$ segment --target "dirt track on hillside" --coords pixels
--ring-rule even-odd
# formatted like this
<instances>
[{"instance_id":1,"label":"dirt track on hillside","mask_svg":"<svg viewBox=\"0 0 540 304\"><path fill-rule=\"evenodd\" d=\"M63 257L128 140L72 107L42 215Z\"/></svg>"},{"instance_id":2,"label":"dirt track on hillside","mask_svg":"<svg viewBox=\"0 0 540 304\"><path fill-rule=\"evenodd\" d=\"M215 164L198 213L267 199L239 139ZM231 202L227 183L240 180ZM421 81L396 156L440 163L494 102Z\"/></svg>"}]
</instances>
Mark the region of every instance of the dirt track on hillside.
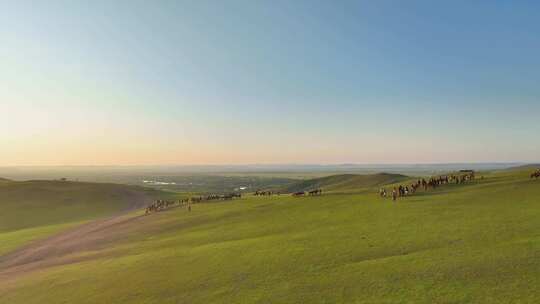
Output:
<instances>
[{"instance_id":1,"label":"dirt track on hillside","mask_svg":"<svg viewBox=\"0 0 540 304\"><path fill-rule=\"evenodd\" d=\"M97 257L102 253L96 251L104 248L109 244L114 241L124 237L132 231L135 225L131 223L143 220L144 216L129 215L128 212L140 207L143 203L139 200L132 204L131 208L109 218L96 220L65 231L45 239L33 242L15 251L0 257L0 282L4 282L17 277L23 274L43 269L54 266L73 263Z\"/></svg>"}]
</instances>

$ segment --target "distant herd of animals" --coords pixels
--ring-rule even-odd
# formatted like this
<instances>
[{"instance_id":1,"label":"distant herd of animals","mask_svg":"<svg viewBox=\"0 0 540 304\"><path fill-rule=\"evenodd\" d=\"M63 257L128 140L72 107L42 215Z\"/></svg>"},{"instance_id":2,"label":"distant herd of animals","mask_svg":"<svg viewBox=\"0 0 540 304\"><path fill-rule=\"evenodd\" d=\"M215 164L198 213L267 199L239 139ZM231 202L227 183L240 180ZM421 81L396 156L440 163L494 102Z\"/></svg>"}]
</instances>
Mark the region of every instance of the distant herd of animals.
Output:
<instances>
[{"instance_id":1,"label":"distant herd of animals","mask_svg":"<svg viewBox=\"0 0 540 304\"><path fill-rule=\"evenodd\" d=\"M231 194L217 195L213 195L199 196L182 199L174 201L162 200L158 200L154 201L151 205L147 206L145 210L145 214L147 215L154 212L162 211L172 206L176 205L182 207L186 207L188 211L191 211L191 205L197 203L205 202L210 201L227 201L242 197L241 193L229 193Z\"/></svg>"},{"instance_id":2,"label":"distant herd of animals","mask_svg":"<svg viewBox=\"0 0 540 304\"><path fill-rule=\"evenodd\" d=\"M400 185L393 188L390 195L384 187L379 190L379 195L384 198L390 196L394 202L399 198L409 196L415 194L418 190L420 188L424 189L424 191L428 191L430 189L434 189L440 186L453 183L458 184L462 184L471 181L475 179L474 171L468 170L462 170L460 175L456 175L433 177L427 180L425 179L420 179L416 181L409 185Z\"/></svg>"},{"instance_id":3,"label":"distant herd of animals","mask_svg":"<svg viewBox=\"0 0 540 304\"><path fill-rule=\"evenodd\" d=\"M264 191L258 190L253 193L254 196L268 196L277 195L281 195L281 193L280 192L272 191Z\"/></svg>"},{"instance_id":4,"label":"distant herd of animals","mask_svg":"<svg viewBox=\"0 0 540 304\"><path fill-rule=\"evenodd\" d=\"M307 195L312 196L318 195L322 195L322 189L318 188L320 189L317 189L305 192L306 191L304 191L295 192L291 195L295 197L305 196L307 192Z\"/></svg>"},{"instance_id":5,"label":"distant herd of animals","mask_svg":"<svg viewBox=\"0 0 540 304\"><path fill-rule=\"evenodd\" d=\"M317 195L322 195L322 189L318 188L320 189L316 189L309 191L303 191L293 192L291 195L294 197L298 197L308 195L312 196ZM281 195L281 193L280 192L270 191L264 191L258 190L252 194L255 196L264 196Z\"/></svg>"},{"instance_id":6,"label":"distant herd of animals","mask_svg":"<svg viewBox=\"0 0 540 304\"><path fill-rule=\"evenodd\" d=\"M430 189L435 189L443 185L450 184L461 184L475 180L475 173L471 170L461 170L460 174L456 174L434 177L427 180L423 178L416 181L409 185L400 185L392 188L390 193L384 188L379 189L379 196L385 198L390 196L394 202L399 198L409 196L415 194L420 189L427 191ZM230 194L218 195L214 194L210 195L192 197L175 201L157 200L150 205L146 207L145 214L149 214L154 212L161 211L176 205L187 208L188 211L191 211L191 204L212 201L227 201L242 197L241 193L228 193ZM309 191L298 191L291 194L293 197L312 196L322 195L323 190L319 188ZM264 191L258 190L253 193L253 196L264 196L281 195L281 193L276 191ZM530 179L536 179L540 178L540 168L530 174Z\"/></svg>"}]
</instances>

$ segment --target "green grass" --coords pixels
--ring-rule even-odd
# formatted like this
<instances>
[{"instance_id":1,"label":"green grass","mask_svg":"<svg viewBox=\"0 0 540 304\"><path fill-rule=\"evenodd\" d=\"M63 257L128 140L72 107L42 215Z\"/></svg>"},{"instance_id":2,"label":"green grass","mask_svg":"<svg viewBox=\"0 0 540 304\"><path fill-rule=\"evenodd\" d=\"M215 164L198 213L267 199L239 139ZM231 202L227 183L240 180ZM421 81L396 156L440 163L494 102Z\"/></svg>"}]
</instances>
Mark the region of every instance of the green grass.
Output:
<instances>
[{"instance_id":1,"label":"green grass","mask_svg":"<svg viewBox=\"0 0 540 304\"><path fill-rule=\"evenodd\" d=\"M8 253L16 249L21 246L31 242L32 241L43 238L84 223L84 221L80 221L78 222L71 222L60 224L56 224L52 225L29 228L7 232L0 233L0 255Z\"/></svg>"},{"instance_id":2,"label":"green grass","mask_svg":"<svg viewBox=\"0 0 540 304\"><path fill-rule=\"evenodd\" d=\"M331 191L347 191L372 188L374 187L406 181L411 179L410 177L398 174L378 173L380 174L369 174L365 175L351 174L343 174L317 178L301 181L283 188L282 191L286 193L301 191L308 191L321 188L326 192Z\"/></svg>"},{"instance_id":3,"label":"green grass","mask_svg":"<svg viewBox=\"0 0 540 304\"><path fill-rule=\"evenodd\" d=\"M107 184L49 181L30 181L20 182L0 180L0 255L38 238L42 238L86 221L113 214L128 208L136 200L140 200L145 196L157 196L157 191L140 188L114 184Z\"/></svg>"},{"instance_id":4,"label":"green grass","mask_svg":"<svg viewBox=\"0 0 540 304\"><path fill-rule=\"evenodd\" d=\"M540 225L540 182L528 180L526 172L499 172L471 184L444 186L435 191L403 199L396 203L378 197L375 191L349 194L337 193L317 197L295 198L287 196L265 198L251 197L229 203L195 205L191 214L179 208L146 217L134 223L135 232L121 241L116 241L103 249L77 254L88 257L82 262L53 268L30 274L0 285L0 303L324 303L540 303L540 297Z\"/></svg>"}]
</instances>

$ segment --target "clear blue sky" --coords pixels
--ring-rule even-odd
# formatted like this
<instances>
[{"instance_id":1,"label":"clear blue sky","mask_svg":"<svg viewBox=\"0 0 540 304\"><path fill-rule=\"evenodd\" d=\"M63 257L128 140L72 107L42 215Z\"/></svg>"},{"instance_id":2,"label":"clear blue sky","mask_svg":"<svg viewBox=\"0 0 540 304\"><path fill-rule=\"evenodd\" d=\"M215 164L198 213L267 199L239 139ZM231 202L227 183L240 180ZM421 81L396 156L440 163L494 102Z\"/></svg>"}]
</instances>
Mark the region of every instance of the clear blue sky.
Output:
<instances>
[{"instance_id":1,"label":"clear blue sky","mask_svg":"<svg viewBox=\"0 0 540 304\"><path fill-rule=\"evenodd\" d=\"M0 165L39 164L192 164L282 163L405 163L487 161L540 161L540 1L239 1L2 1L0 10Z\"/></svg>"}]
</instances>

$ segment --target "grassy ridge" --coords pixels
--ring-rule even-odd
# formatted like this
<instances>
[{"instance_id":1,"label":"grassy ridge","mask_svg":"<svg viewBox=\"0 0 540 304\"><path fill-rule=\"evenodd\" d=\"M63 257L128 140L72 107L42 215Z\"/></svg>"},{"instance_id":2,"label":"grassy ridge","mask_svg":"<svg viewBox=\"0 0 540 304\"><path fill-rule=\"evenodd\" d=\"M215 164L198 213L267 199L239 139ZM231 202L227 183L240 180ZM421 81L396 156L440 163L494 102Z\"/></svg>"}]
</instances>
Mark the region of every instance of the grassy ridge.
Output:
<instances>
[{"instance_id":1,"label":"grassy ridge","mask_svg":"<svg viewBox=\"0 0 540 304\"><path fill-rule=\"evenodd\" d=\"M0 185L0 254L4 253L32 240L37 238L41 238L85 221L108 215L131 208L135 204L139 204L156 193L156 191L135 187L130 187L122 185L52 181L31 181L19 182L3 180Z\"/></svg>"},{"instance_id":2,"label":"grassy ridge","mask_svg":"<svg viewBox=\"0 0 540 304\"><path fill-rule=\"evenodd\" d=\"M286 193L301 191L307 191L320 188L324 189L324 191L341 191L363 189L389 184L397 183L411 178L404 175L396 174L380 173L378 174L365 175L347 174L335 175L302 181L283 188L282 191Z\"/></svg>"},{"instance_id":3,"label":"grassy ridge","mask_svg":"<svg viewBox=\"0 0 540 304\"><path fill-rule=\"evenodd\" d=\"M25 182L8 182L0 184L0 207L3 211L0 215L0 232L16 230L34 227L94 218L129 208L137 200L144 199L145 192L151 192L142 188L128 187L123 185L51 181L27 181Z\"/></svg>"},{"instance_id":4,"label":"grassy ridge","mask_svg":"<svg viewBox=\"0 0 540 304\"><path fill-rule=\"evenodd\" d=\"M136 223L136 232L128 238L111 243L96 256L79 263L54 268L26 276L8 284L0 285L0 302L11 303L309 303L539 303L540 267L540 184L527 178L524 172L502 172L471 184L442 187L435 191L404 199L395 204L377 197L377 193L346 194L301 198L285 197L249 198L229 203L195 205L191 214L179 208L149 216Z\"/></svg>"}]
</instances>

